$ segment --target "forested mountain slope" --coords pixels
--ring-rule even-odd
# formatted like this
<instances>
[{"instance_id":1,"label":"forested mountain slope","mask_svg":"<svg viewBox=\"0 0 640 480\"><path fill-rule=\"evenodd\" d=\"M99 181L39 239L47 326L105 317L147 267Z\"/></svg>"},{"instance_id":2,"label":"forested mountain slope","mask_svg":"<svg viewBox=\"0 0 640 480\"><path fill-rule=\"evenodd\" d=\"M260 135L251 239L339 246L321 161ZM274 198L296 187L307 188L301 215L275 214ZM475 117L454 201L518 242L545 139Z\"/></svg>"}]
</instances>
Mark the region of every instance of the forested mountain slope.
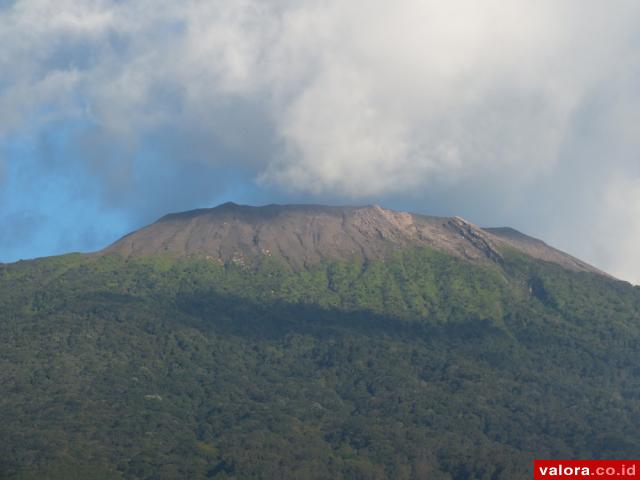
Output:
<instances>
[{"instance_id":1,"label":"forested mountain slope","mask_svg":"<svg viewBox=\"0 0 640 480\"><path fill-rule=\"evenodd\" d=\"M505 243L496 248L500 258L483 260L430 246L403 245L380 256L358 256L298 263L277 255L231 256L226 260L207 254L108 251L98 255L70 255L0 266L0 478L16 479L129 478L133 479L211 478L382 479L529 479L532 458L632 458L640 451L640 290L610 277L535 258Z\"/></svg>"}]
</instances>

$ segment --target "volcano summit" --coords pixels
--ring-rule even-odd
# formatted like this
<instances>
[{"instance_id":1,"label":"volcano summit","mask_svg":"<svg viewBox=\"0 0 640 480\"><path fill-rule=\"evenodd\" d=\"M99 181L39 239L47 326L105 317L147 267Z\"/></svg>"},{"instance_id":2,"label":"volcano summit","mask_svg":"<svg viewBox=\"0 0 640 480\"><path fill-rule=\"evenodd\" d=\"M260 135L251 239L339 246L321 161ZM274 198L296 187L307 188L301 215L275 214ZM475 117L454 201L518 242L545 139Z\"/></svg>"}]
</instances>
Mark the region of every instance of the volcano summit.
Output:
<instances>
[{"instance_id":1,"label":"volcano summit","mask_svg":"<svg viewBox=\"0 0 640 480\"><path fill-rule=\"evenodd\" d=\"M434 217L390 210L376 206L271 205L256 207L226 203L217 207L167 215L156 222L124 237L106 249L103 253L117 253L126 257L159 254L168 254L175 257L204 256L223 262L242 261L265 255L282 260L295 269L307 268L327 260L382 260L403 249L419 247L427 247L477 263L500 262L506 250L516 250L533 258L554 263L571 270L602 273L593 267L536 239L509 228L480 228L460 217Z\"/></svg>"}]
</instances>

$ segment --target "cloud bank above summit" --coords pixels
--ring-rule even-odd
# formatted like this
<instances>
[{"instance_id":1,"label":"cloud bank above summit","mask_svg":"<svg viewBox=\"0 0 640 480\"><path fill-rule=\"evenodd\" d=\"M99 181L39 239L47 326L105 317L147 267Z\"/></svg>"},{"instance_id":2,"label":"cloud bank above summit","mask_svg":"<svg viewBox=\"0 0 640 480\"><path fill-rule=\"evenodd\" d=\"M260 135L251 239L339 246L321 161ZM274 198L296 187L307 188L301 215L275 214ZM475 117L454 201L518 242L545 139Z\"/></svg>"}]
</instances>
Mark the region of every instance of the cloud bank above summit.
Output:
<instances>
[{"instance_id":1,"label":"cloud bank above summit","mask_svg":"<svg viewBox=\"0 0 640 480\"><path fill-rule=\"evenodd\" d=\"M58 247L97 248L112 232L95 226L94 218L121 216L112 231L137 226L167 212L209 205L220 198L352 202L376 201L408 210L437 214L460 214L486 225L507 224L536 235L619 276L640 282L640 158L640 92L637 88L640 74L640 3L633 1L413 1L395 2L372 1L132 0L20 0L0 3L0 207L0 228L32 232L33 238L58 238ZM71 213L80 220L71 224L57 218ZM18 252L9 239L1 245L9 252ZM67 238L72 228L82 232L77 238Z\"/></svg>"}]
</instances>

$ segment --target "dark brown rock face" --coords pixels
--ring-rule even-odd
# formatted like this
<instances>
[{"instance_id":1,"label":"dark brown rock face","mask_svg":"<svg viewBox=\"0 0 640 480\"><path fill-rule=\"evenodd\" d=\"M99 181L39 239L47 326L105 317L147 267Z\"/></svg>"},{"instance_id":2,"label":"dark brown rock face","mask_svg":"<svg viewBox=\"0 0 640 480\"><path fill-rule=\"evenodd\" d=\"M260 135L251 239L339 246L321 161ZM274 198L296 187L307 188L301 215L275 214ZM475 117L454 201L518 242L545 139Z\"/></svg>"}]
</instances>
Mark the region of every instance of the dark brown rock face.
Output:
<instances>
[{"instance_id":1,"label":"dark brown rock face","mask_svg":"<svg viewBox=\"0 0 640 480\"><path fill-rule=\"evenodd\" d=\"M426 246L476 262L500 262L505 248L511 247L535 258L556 263L573 270L600 272L592 267L535 239L508 228L482 229L459 217L433 217L395 211L373 206L268 205L260 207L244 206L228 203L217 207L167 215L156 222L124 237L107 248L101 253L121 253L124 257L165 253L175 256L204 256L223 262L242 262L255 256L266 255L282 259L297 269L308 267L323 260L384 259L395 251L406 248Z\"/></svg>"}]
</instances>

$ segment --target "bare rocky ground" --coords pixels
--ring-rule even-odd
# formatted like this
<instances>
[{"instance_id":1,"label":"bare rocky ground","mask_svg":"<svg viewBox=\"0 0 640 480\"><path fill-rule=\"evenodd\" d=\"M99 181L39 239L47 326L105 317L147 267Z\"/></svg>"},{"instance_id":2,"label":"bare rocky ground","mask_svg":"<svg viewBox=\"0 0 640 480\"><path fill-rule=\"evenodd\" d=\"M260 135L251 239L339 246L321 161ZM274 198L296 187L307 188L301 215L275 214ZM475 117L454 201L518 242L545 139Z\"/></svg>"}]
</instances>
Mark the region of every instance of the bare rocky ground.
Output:
<instances>
[{"instance_id":1,"label":"bare rocky ground","mask_svg":"<svg viewBox=\"0 0 640 480\"><path fill-rule=\"evenodd\" d=\"M187 256L206 256L221 262L242 262L257 256L265 255L282 259L295 269L307 268L324 260L385 259L395 251L413 247L430 247L477 263L500 262L506 250L511 248L535 258L555 263L571 270L604 273L589 265L536 239L509 228L481 228L460 217L433 217L385 209L375 205L369 206L273 205L257 207L226 203L217 207L167 215L156 222L124 237L105 249L100 253L120 253L126 257L163 253L178 257Z\"/></svg>"}]
</instances>

